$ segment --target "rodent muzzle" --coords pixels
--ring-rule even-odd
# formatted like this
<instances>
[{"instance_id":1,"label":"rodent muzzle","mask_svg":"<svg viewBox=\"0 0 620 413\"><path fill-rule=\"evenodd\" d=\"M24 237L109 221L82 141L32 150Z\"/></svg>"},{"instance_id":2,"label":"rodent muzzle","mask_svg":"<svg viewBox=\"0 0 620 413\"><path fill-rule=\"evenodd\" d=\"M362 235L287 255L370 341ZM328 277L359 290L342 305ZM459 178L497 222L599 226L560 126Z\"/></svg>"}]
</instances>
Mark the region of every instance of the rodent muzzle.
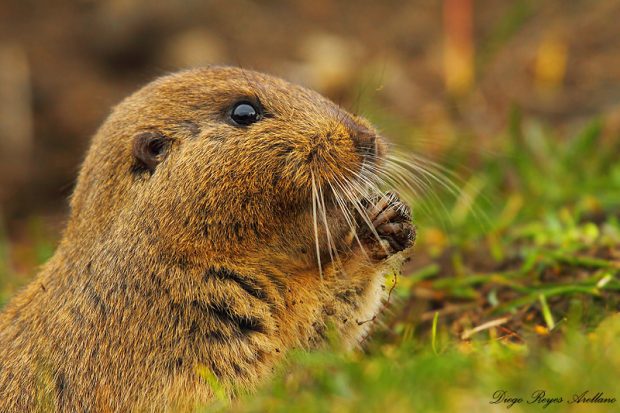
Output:
<instances>
[{"instance_id":1,"label":"rodent muzzle","mask_svg":"<svg viewBox=\"0 0 620 413\"><path fill-rule=\"evenodd\" d=\"M355 147L356 151L360 156L373 160L379 156L378 143L378 139L380 139L375 133L363 127L355 126L354 128L350 128L350 135Z\"/></svg>"}]
</instances>

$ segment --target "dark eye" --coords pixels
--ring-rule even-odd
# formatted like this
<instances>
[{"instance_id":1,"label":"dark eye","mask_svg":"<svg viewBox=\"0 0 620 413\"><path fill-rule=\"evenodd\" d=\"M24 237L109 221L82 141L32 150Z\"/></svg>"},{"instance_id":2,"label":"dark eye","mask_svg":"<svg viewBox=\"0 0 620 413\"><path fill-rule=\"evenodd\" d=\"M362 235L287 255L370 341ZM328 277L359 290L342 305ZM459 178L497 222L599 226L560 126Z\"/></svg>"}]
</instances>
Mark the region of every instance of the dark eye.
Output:
<instances>
[{"instance_id":1,"label":"dark eye","mask_svg":"<svg viewBox=\"0 0 620 413\"><path fill-rule=\"evenodd\" d=\"M259 110L252 104L248 102L238 102L233 108L230 117L235 124L241 126L246 126L256 122L260 120L262 116Z\"/></svg>"}]
</instances>

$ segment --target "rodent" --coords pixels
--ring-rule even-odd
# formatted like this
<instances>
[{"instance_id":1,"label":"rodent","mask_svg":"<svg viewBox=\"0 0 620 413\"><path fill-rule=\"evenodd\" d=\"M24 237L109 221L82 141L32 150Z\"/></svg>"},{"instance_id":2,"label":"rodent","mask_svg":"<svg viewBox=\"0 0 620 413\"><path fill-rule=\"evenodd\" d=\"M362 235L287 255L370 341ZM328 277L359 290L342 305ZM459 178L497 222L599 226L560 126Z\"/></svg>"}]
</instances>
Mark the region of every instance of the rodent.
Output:
<instances>
[{"instance_id":1,"label":"rodent","mask_svg":"<svg viewBox=\"0 0 620 413\"><path fill-rule=\"evenodd\" d=\"M268 376L278 361L292 348L312 349L322 345L331 328L351 347L364 336L385 295L384 276L398 270L411 251L415 235L408 208L394 193L362 196L362 173L365 167L380 168L387 148L383 139L364 118L352 115L317 93L268 75L238 68L215 66L178 72L155 80L117 105L95 135L82 166L70 204L70 216L56 252L32 282L7 305L0 316L0 412L19 412L39 409L55 411L161 411L190 408L213 398L213 390L196 370L209 369L229 396L254 387Z\"/></svg>"}]
</instances>

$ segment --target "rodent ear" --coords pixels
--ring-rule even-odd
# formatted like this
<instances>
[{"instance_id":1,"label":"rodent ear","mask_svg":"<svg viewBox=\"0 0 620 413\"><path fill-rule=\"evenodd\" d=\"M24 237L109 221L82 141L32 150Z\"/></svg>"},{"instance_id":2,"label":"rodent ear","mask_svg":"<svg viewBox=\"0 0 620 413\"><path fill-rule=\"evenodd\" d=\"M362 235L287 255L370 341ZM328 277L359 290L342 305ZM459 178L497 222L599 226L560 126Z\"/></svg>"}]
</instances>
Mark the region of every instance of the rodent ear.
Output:
<instances>
[{"instance_id":1,"label":"rodent ear","mask_svg":"<svg viewBox=\"0 0 620 413\"><path fill-rule=\"evenodd\" d=\"M148 131L137 134L134 138L133 145L133 154L135 161L133 168L134 171L143 171L145 170L153 173L157 165L164 160L170 147L171 139L160 132L154 131Z\"/></svg>"}]
</instances>

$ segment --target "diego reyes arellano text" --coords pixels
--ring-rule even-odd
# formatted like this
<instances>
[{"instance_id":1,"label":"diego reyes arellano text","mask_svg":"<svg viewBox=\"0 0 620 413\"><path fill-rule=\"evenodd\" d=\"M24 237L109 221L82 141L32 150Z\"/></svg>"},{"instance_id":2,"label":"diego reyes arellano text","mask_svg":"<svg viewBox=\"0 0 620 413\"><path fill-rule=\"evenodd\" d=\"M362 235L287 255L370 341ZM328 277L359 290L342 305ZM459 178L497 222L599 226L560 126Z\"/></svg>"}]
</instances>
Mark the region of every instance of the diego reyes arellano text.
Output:
<instances>
[{"instance_id":1,"label":"diego reyes arellano text","mask_svg":"<svg viewBox=\"0 0 620 413\"><path fill-rule=\"evenodd\" d=\"M570 404L613 404L617 402L615 397L606 395L602 392L592 392L588 390L574 394L567 398L555 395L548 395L545 390L535 390L529 397L525 398L511 395L505 390L498 390L493 393L492 398L489 403L492 404L502 404L509 408L517 404L525 403L528 404L538 404L545 408L551 405L555 405L563 403Z\"/></svg>"}]
</instances>

